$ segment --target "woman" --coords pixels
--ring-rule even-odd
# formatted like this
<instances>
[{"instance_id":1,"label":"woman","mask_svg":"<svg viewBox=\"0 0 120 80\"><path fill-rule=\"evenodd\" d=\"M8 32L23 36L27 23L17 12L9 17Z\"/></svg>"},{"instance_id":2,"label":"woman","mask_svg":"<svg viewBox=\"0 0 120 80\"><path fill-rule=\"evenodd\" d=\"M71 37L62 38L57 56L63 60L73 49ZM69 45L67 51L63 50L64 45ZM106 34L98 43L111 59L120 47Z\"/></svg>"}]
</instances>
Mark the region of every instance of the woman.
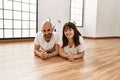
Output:
<instances>
[{"instance_id":1,"label":"woman","mask_svg":"<svg viewBox=\"0 0 120 80\"><path fill-rule=\"evenodd\" d=\"M85 48L84 41L80 33L77 29L74 23L68 22L69 23L65 23L65 25L63 27L63 34L61 42L59 42L59 55L62 57L66 58L70 61L73 61L78 58L83 58L84 56Z\"/></svg>"}]
</instances>

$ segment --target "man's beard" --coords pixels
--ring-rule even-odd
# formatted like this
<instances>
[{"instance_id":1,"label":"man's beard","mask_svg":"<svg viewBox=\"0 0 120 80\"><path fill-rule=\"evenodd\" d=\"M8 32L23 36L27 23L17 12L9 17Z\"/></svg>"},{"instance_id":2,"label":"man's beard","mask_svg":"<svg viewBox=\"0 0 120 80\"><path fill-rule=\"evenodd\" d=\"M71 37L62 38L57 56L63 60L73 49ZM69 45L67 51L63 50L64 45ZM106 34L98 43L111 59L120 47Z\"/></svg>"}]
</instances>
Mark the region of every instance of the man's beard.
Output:
<instances>
[{"instance_id":1,"label":"man's beard","mask_svg":"<svg viewBox=\"0 0 120 80\"><path fill-rule=\"evenodd\" d=\"M44 36L46 40L50 40L52 35L50 32L49 34L45 34Z\"/></svg>"}]
</instances>

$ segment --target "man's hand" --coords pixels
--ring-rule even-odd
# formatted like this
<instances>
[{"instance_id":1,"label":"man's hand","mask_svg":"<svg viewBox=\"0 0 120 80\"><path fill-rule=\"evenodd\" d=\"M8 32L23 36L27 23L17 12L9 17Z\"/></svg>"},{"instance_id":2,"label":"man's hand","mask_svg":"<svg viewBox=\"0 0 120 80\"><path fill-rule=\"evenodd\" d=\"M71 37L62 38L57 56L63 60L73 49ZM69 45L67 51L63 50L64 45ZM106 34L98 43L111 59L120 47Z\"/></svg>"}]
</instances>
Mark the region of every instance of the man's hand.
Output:
<instances>
[{"instance_id":1,"label":"man's hand","mask_svg":"<svg viewBox=\"0 0 120 80\"><path fill-rule=\"evenodd\" d=\"M40 57L43 59L47 59L48 57L48 55L46 51L42 50L40 52Z\"/></svg>"}]
</instances>

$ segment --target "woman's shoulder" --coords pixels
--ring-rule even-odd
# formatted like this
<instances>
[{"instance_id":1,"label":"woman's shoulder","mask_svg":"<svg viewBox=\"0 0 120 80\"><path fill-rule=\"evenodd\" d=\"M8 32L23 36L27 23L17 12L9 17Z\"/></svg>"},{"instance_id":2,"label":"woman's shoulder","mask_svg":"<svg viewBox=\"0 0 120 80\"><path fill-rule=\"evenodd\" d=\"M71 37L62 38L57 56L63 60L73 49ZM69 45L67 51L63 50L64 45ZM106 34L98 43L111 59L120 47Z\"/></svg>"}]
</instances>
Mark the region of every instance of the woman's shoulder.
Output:
<instances>
[{"instance_id":1,"label":"woman's shoulder","mask_svg":"<svg viewBox=\"0 0 120 80\"><path fill-rule=\"evenodd\" d=\"M79 39L80 43L85 43L83 36L79 36Z\"/></svg>"},{"instance_id":2,"label":"woman's shoulder","mask_svg":"<svg viewBox=\"0 0 120 80\"><path fill-rule=\"evenodd\" d=\"M79 36L79 40L83 40L83 36Z\"/></svg>"},{"instance_id":3,"label":"woman's shoulder","mask_svg":"<svg viewBox=\"0 0 120 80\"><path fill-rule=\"evenodd\" d=\"M58 43L61 47L63 45L62 36L60 34L58 37Z\"/></svg>"}]
</instances>

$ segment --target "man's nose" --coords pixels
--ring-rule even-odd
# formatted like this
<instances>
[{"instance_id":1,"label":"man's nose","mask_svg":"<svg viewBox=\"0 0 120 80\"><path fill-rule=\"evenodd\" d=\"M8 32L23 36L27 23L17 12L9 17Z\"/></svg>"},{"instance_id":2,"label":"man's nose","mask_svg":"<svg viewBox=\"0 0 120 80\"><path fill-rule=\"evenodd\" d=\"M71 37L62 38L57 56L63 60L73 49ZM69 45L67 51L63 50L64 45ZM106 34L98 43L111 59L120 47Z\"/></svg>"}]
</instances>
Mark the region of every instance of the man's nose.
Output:
<instances>
[{"instance_id":1,"label":"man's nose","mask_svg":"<svg viewBox=\"0 0 120 80\"><path fill-rule=\"evenodd\" d=\"M45 34L48 34L50 32L46 31Z\"/></svg>"}]
</instances>

